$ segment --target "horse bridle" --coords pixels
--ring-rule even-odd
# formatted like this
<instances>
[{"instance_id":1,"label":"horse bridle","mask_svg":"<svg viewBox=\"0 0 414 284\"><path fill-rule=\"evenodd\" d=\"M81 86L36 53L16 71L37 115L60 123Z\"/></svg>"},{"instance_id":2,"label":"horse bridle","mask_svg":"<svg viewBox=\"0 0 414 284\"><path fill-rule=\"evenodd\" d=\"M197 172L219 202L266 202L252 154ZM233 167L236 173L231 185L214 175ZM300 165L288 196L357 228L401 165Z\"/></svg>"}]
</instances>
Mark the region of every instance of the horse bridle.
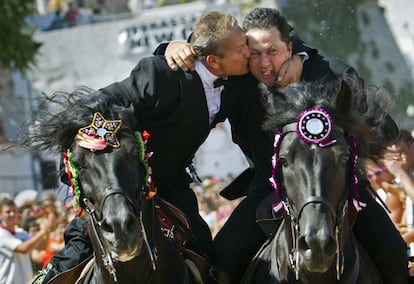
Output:
<instances>
[{"instance_id":1,"label":"horse bridle","mask_svg":"<svg viewBox=\"0 0 414 284\"><path fill-rule=\"evenodd\" d=\"M114 282L117 282L116 269L111 255L108 251L104 245L103 239L102 235L97 228L98 226L101 227L102 221L97 216L97 212L96 208L88 198L84 196L83 200L90 219L91 228L92 230L91 234L93 235L97 242L100 250L104 266L107 270L114 280ZM155 262L156 258L154 251L151 247L149 243L147 235L143 221L142 213L142 209L137 210L137 205L132 199L119 189L113 189L108 186L105 190L106 193L102 202L100 206L100 211L101 213L105 202L107 198L113 195L118 194L124 196L133 207L136 211L140 223L141 229L141 233L143 234L144 242L149 253L153 269L156 270ZM145 186L143 184L142 192L144 196Z\"/></svg>"},{"instance_id":2,"label":"horse bridle","mask_svg":"<svg viewBox=\"0 0 414 284\"><path fill-rule=\"evenodd\" d=\"M299 243L300 229L299 222L301 214L306 206L317 203L326 207L335 220L336 261L336 269L337 281L342 276L344 268L344 258L341 243L341 234L343 226L343 222L348 208L348 200L346 197L337 211L322 197L316 196L311 196L304 201L298 208L297 214L293 211L288 198L282 200L280 192L280 185L276 177L276 173L279 160L279 150L283 137L286 133L295 132L305 143L317 145L319 147L327 147L336 143L336 139L331 139L333 128L333 122L328 112L320 108L313 108L303 111L299 117L297 122L291 123L284 126L281 131L275 132L274 155L272 159L273 169L272 176L270 179L271 183L275 190L276 198L276 202L274 206L275 211L286 211L291 220L292 249L289 255L289 262L295 274L296 280L299 280ZM352 164L352 183L354 191L354 195L358 198L356 189L358 180L356 176L355 169L357 162L357 156L355 146L355 142L350 135L348 141L350 145ZM340 126L335 126L335 130L344 134L344 130Z\"/></svg>"},{"instance_id":3,"label":"horse bridle","mask_svg":"<svg viewBox=\"0 0 414 284\"><path fill-rule=\"evenodd\" d=\"M91 237L93 236L96 240L98 244L104 266L114 280L114 282L117 282L116 269L111 255L108 251L104 244L103 237L97 228L102 226L102 220L97 215L97 213L102 211L106 199L111 196L117 194L124 196L133 207L137 214L146 248L148 251L153 270L156 271L156 264L155 264L157 257L156 252L156 248L152 248L148 239L143 220L142 208L138 210L136 202L133 200L120 189L108 187L105 190L105 195L99 207L100 211L96 210L96 206L90 201L88 197L83 196L82 201L89 216L91 227ZM149 175L148 157L145 151L145 144L150 134L144 131L143 133L135 132L135 136L138 142L140 148L139 155L139 161L143 166L146 172L145 175L145 180L139 194L143 194L143 198L152 199L152 196L155 195L153 184ZM72 155L70 150L67 150L64 154L64 160L66 168L66 172L71 182L71 186L73 193L78 192L77 199L81 196L78 181L78 170L72 162L71 159ZM88 148L92 152L98 149L90 149L89 144L85 147L84 144L77 143L80 147ZM82 137L82 142L88 142L88 137L84 135ZM93 121L95 121L96 114L95 113ZM96 140L95 136L90 138ZM120 147L119 141L117 147Z\"/></svg>"},{"instance_id":4,"label":"horse bridle","mask_svg":"<svg viewBox=\"0 0 414 284\"><path fill-rule=\"evenodd\" d=\"M91 234L97 242L99 249L101 253L101 257L105 268L114 280L114 282L117 282L116 269L114 266L112 258L110 254L107 250L103 243L103 236L99 232L97 226L102 227L102 220L99 220L97 216L97 211L95 206L90 202L89 198L85 197L82 200L85 205L90 220L91 228ZM101 213L105 202L108 197L112 195L117 194L126 195L119 189L113 189L109 187L104 190L107 192L104 198L100 207L100 211ZM127 200L134 205L131 201L129 197L126 196Z\"/></svg>"},{"instance_id":5,"label":"horse bridle","mask_svg":"<svg viewBox=\"0 0 414 284\"><path fill-rule=\"evenodd\" d=\"M348 201L346 198L342 203L337 212L333 209L324 198L316 196L310 196L306 201L302 203L298 210L298 214L295 214L290 205L288 198L282 201L285 208L287 214L290 218L292 242L292 249L289 255L290 264L295 273L296 279L297 281L299 278L299 252L298 248L299 244L300 229L299 222L301 214L304 208L308 205L312 204L319 203L328 208L330 213L335 219L335 240L337 249L336 250L336 264L337 280L339 280L343 272L344 268L343 254L341 247L341 235L343 223L347 210L348 205Z\"/></svg>"}]
</instances>

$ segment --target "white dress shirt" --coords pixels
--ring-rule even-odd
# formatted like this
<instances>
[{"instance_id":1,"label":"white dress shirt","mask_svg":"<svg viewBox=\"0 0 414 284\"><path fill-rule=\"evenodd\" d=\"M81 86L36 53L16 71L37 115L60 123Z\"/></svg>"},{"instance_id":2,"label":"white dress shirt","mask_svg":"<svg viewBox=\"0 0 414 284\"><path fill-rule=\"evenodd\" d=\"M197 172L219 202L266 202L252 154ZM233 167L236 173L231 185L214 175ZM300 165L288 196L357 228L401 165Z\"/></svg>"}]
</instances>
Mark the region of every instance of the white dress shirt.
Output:
<instances>
[{"instance_id":1,"label":"white dress shirt","mask_svg":"<svg viewBox=\"0 0 414 284\"><path fill-rule=\"evenodd\" d=\"M209 114L209 121L211 126L217 113L219 112L221 103L221 92L224 88L224 86L219 86L221 87L214 88L214 82L218 77L210 72L205 66L204 64L197 60L195 62L195 69L201 79L206 96L206 98Z\"/></svg>"}]
</instances>

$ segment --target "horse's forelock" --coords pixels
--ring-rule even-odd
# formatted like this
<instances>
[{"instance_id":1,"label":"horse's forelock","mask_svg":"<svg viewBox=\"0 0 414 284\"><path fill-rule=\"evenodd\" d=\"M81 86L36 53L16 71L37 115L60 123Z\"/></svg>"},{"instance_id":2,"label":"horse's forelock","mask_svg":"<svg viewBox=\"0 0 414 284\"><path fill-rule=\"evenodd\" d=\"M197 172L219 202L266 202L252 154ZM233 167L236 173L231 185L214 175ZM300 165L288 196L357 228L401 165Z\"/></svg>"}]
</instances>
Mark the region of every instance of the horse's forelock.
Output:
<instances>
[{"instance_id":1,"label":"horse's forelock","mask_svg":"<svg viewBox=\"0 0 414 284\"><path fill-rule=\"evenodd\" d=\"M333 109L332 103L336 85L332 84L312 83L298 83L296 84L292 84L285 88L279 89L262 89L263 95L271 97L270 102L267 107L268 119L263 125L266 130L275 130L280 129L287 124L296 121L301 113L305 110L312 107L321 107L325 109L329 112Z\"/></svg>"},{"instance_id":2,"label":"horse's forelock","mask_svg":"<svg viewBox=\"0 0 414 284\"><path fill-rule=\"evenodd\" d=\"M373 94L368 92L364 89L363 81L352 73L348 76L345 76L345 81L349 86L352 93L352 108L350 113L346 112L342 113L336 109L336 100L340 87L339 81L327 82L322 81L318 82L303 82L289 85L288 87L280 89L260 87L263 95L269 97L267 107L267 119L263 125L264 129L270 131L280 130L284 126L289 123L295 122L303 111L312 107L320 107L325 109L332 117L336 125L340 126L347 133L353 135L357 143L357 150L360 157L379 157L387 145L382 136L380 127L384 122L386 116L383 109L388 105L390 100L385 97L377 91Z\"/></svg>"}]
</instances>

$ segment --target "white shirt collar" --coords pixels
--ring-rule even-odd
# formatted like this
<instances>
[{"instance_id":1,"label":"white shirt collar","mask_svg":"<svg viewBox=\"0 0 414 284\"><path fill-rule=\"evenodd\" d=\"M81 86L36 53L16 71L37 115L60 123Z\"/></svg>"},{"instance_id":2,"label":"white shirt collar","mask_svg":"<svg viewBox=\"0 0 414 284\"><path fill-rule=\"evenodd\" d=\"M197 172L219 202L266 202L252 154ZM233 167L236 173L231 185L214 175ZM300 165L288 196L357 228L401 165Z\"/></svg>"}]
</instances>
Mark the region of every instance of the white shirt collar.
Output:
<instances>
[{"instance_id":1,"label":"white shirt collar","mask_svg":"<svg viewBox=\"0 0 414 284\"><path fill-rule=\"evenodd\" d=\"M209 89L214 89L214 82L218 77L209 71L205 65L201 62L197 60L195 62L195 69L198 74L200 77L203 84L204 88Z\"/></svg>"}]
</instances>

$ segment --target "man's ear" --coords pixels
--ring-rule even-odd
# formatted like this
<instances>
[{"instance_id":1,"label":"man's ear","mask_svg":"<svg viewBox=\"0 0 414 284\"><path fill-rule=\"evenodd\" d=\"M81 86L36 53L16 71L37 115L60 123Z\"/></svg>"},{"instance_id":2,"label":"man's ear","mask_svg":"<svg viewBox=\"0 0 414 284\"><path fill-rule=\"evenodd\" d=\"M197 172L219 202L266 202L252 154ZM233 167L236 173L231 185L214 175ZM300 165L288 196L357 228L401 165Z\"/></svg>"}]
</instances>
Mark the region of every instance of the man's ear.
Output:
<instances>
[{"instance_id":1,"label":"man's ear","mask_svg":"<svg viewBox=\"0 0 414 284\"><path fill-rule=\"evenodd\" d=\"M218 69L220 68L219 59L216 55L207 55L206 59L206 63L210 68L214 69Z\"/></svg>"},{"instance_id":2,"label":"man's ear","mask_svg":"<svg viewBox=\"0 0 414 284\"><path fill-rule=\"evenodd\" d=\"M287 47L288 47L288 51L290 52L290 58L292 58L293 54L293 45L292 41L290 41Z\"/></svg>"}]
</instances>

